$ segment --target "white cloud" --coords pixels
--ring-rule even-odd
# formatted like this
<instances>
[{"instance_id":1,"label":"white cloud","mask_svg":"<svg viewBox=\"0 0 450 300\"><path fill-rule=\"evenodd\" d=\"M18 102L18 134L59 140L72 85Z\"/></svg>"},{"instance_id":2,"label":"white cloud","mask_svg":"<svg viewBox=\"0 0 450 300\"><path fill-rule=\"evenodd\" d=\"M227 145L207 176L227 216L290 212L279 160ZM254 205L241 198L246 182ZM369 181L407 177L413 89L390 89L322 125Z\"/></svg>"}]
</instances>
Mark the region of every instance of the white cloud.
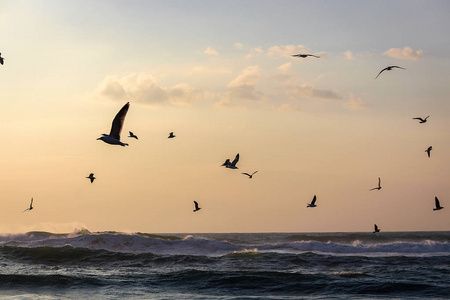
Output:
<instances>
[{"instance_id":1,"label":"white cloud","mask_svg":"<svg viewBox=\"0 0 450 300\"><path fill-rule=\"evenodd\" d=\"M261 78L261 72L259 67L257 65L253 66L250 66L246 68L234 79L227 85L227 90L224 94L221 101L217 104L220 106L232 106L242 101L250 100L253 101L257 101L261 99L262 94L256 90L256 82Z\"/></svg>"},{"instance_id":2,"label":"white cloud","mask_svg":"<svg viewBox=\"0 0 450 300\"><path fill-rule=\"evenodd\" d=\"M242 43L237 42L237 43L234 44L234 47L238 49L243 49L243 47L244 47Z\"/></svg>"},{"instance_id":3,"label":"white cloud","mask_svg":"<svg viewBox=\"0 0 450 300\"><path fill-rule=\"evenodd\" d=\"M349 101L342 104L344 107L351 111L355 111L363 109L367 107L367 106L361 99L357 98L352 94L350 93Z\"/></svg>"},{"instance_id":4,"label":"white cloud","mask_svg":"<svg viewBox=\"0 0 450 300\"><path fill-rule=\"evenodd\" d=\"M344 52L344 54L346 58L346 59L351 60L355 59L354 58L353 53L351 51L348 51Z\"/></svg>"},{"instance_id":5,"label":"white cloud","mask_svg":"<svg viewBox=\"0 0 450 300\"><path fill-rule=\"evenodd\" d=\"M302 45L295 46L293 45L287 45L283 46L274 46L269 48L267 52L267 56L274 58L287 57L292 57L293 54L304 53L310 52L309 51L309 49Z\"/></svg>"},{"instance_id":6,"label":"white cloud","mask_svg":"<svg viewBox=\"0 0 450 300\"><path fill-rule=\"evenodd\" d=\"M385 55L396 58L401 59L405 59L416 60L422 55L423 51L424 50L421 50L413 51L411 47L406 46L403 49L399 48L392 48L384 52L383 55Z\"/></svg>"},{"instance_id":7,"label":"white cloud","mask_svg":"<svg viewBox=\"0 0 450 300\"><path fill-rule=\"evenodd\" d=\"M305 84L297 85L287 85L290 89L292 95L299 96L312 99L327 100L338 100L342 99L342 98L337 90L325 89L317 88L310 84L306 83Z\"/></svg>"},{"instance_id":8,"label":"white cloud","mask_svg":"<svg viewBox=\"0 0 450 300\"><path fill-rule=\"evenodd\" d=\"M171 87L167 87L159 86L156 79L151 75L143 73L135 74L136 73L120 77L108 76L101 82L96 92L97 95L112 100L117 100L132 99L139 102L149 104L163 104L184 105L188 105L198 99L200 93L196 89L185 83L177 84Z\"/></svg>"},{"instance_id":9,"label":"white cloud","mask_svg":"<svg viewBox=\"0 0 450 300\"><path fill-rule=\"evenodd\" d=\"M212 55L218 55L218 52L210 47L208 47L204 52L205 54Z\"/></svg>"},{"instance_id":10,"label":"white cloud","mask_svg":"<svg viewBox=\"0 0 450 300\"><path fill-rule=\"evenodd\" d=\"M291 68L292 64L291 62L287 63L286 63L278 67L277 69L283 73L287 73L287 71Z\"/></svg>"}]
</instances>

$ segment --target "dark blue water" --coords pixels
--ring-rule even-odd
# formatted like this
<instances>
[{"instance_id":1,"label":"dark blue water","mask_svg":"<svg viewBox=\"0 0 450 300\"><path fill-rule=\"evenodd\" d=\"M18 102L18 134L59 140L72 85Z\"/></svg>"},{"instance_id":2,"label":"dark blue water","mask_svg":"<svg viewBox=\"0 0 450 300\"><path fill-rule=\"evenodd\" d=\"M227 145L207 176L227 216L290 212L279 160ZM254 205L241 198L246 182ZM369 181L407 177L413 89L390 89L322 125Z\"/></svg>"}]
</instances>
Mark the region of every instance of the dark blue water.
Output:
<instances>
[{"instance_id":1,"label":"dark blue water","mask_svg":"<svg viewBox=\"0 0 450 300\"><path fill-rule=\"evenodd\" d=\"M63 235L36 232L20 235L0 236L0 298L17 299L265 299L450 299L450 232L360 233L327 233L315 234L287 233L163 235L106 233L93 233L85 232Z\"/></svg>"}]
</instances>

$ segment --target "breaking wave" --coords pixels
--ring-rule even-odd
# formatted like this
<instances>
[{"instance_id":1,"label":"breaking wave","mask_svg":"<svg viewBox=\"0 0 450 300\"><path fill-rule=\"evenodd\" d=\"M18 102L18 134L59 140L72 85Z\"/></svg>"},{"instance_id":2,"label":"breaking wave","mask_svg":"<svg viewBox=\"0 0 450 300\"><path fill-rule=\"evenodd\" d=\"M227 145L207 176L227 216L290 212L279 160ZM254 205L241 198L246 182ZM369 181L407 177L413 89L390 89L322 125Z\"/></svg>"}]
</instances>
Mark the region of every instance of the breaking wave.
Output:
<instances>
[{"instance_id":1,"label":"breaking wave","mask_svg":"<svg viewBox=\"0 0 450 300\"><path fill-rule=\"evenodd\" d=\"M69 234L56 234L45 232L31 232L20 235L14 235L0 236L0 246L3 251L19 248L36 249L57 249L61 252L70 249L99 250L121 253L165 255L230 256L252 255L260 253L279 253L294 254L311 253L331 255L361 255L366 256L415 255L421 256L426 255L450 255L450 243L446 241L423 240L412 242L399 241L385 243L363 242L359 240L355 240L350 243L326 242L321 242L314 240L309 240L286 242L270 242L258 244L253 244L244 242L234 243L223 240L187 235L183 238L170 235L157 235L141 233L128 234L115 232L104 232L94 233L85 230ZM72 250L70 255L76 255Z\"/></svg>"}]
</instances>

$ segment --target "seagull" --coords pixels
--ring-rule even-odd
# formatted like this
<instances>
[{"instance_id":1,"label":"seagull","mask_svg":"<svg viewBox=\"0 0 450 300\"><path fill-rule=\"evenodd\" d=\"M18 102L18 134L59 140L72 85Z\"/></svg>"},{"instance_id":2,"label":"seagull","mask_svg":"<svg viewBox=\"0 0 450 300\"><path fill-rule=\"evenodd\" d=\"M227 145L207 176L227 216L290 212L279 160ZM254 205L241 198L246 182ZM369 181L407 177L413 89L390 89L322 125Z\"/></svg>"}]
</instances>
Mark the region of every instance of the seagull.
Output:
<instances>
[{"instance_id":1,"label":"seagull","mask_svg":"<svg viewBox=\"0 0 450 300\"><path fill-rule=\"evenodd\" d=\"M381 232L380 231L380 230L376 224L374 224L374 229L373 233Z\"/></svg>"},{"instance_id":2,"label":"seagull","mask_svg":"<svg viewBox=\"0 0 450 300\"><path fill-rule=\"evenodd\" d=\"M97 178L94 177L94 173L89 173L91 174L87 177L86 178L90 179L90 182L93 183L93 181Z\"/></svg>"},{"instance_id":3,"label":"seagull","mask_svg":"<svg viewBox=\"0 0 450 300\"><path fill-rule=\"evenodd\" d=\"M227 167L225 168L238 169L236 166L236 165L239 160L239 153L238 153L233 161L234 162L230 162L230 160L228 159L221 165L223 166Z\"/></svg>"},{"instance_id":4,"label":"seagull","mask_svg":"<svg viewBox=\"0 0 450 300\"><path fill-rule=\"evenodd\" d=\"M96 140L101 140L108 144L115 145L128 146L128 144L120 141L120 133L121 133L125 117L129 108L129 102L127 102L117 114L114 119L112 123L111 130L109 135L105 134L104 134L99 138Z\"/></svg>"},{"instance_id":5,"label":"seagull","mask_svg":"<svg viewBox=\"0 0 450 300\"><path fill-rule=\"evenodd\" d=\"M307 207L316 207L316 203L315 205L316 200L316 196L315 194L311 202L311 203L308 204Z\"/></svg>"},{"instance_id":6,"label":"seagull","mask_svg":"<svg viewBox=\"0 0 450 300\"><path fill-rule=\"evenodd\" d=\"M368 191L374 190L377 189L375 190L380 190L381 188L380 182L381 183L380 177L378 177L378 187L373 188Z\"/></svg>"},{"instance_id":7,"label":"seagull","mask_svg":"<svg viewBox=\"0 0 450 300\"><path fill-rule=\"evenodd\" d=\"M384 71L389 71L393 69L394 68L398 68L406 70L407 69L397 66L389 66L380 71L378 75L377 75L375 79L377 79L380 74Z\"/></svg>"},{"instance_id":8,"label":"seagull","mask_svg":"<svg viewBox=\"0 0 450 300\"><path fill-rule=\"evenodd\" d=\"M5 58L1 57L1 52L0 54L0 64L3 65L4 63L4 59Z\"/></svg>"},{"instance_id":9,"label":"seagull","mask_svg":"<svg viewBox=\"0 0 450 300\"><path fill-rule=\"evenodd\" d=\"M168 138L172 138L177 137L172 133L174 132L170 132Z\"/></svg>"},{"instance_id":10,"label":"seagull","mask_svg":"<svg viewBox=\"0 0 450 300\"><path fill-rule=\"evenodd\" d=\"M195 201L193 201L195 206L195 210L192 211L195 212L201 209L198 205L199 204Z\"/></svg>"},{"instance_id":11,"label":"seagull","mask_svg":"<svg viewBox=\"0 0 450 300\"><path fill-rule=\"evenodd\" d=\"M430 153L432 149L432 146L430 146L427 148L428 149L424 151L427 152L428 157L430 158Z\"/></svg>"},{"instance_id":12,"label":"seagull","mask_svg":"<svg viewBox=\"0 0 450 300\"><path fill-rule=\"evenodd\" d=\"M440 210L444 208L445 207L441 207L440 204L440 203L437 197L435 195L435 204L436 208L433 209L433 211Z\"/></svg>"},{"instance_id":13,"label":"seagull","mask_svg":"<svg viewBox=\"0 0 450 300\"><path fill-rule=\"evenodd\" d=\"M250 180L254 174L258 172L259 171L256 171L251 174L245 173L241 173L248 176Z\"/></svg>"},{"instance_id":14,"label":"seagull","mask_svg":"<svg viewBox=\"0 0 450 300\"><path fill-rule=\"evenodd\" d=\"M310 56L314 57L319 58L321 57L315 55L309 54L296 54L291 56L295 57L306 58L306 57Z\"/></svg>"},{"instance_id":15,"label":"seagull","mask_svg":"<svg viewBox=\"0 0 450 300\"><path fill-rule=\"evenodd\" d=\"M33 208L32 203L33 205L33 197L31 200L30 207L24 210L22 213L26 211L31 211Z\"/></svg>"},{"instance_id":16,"label":"seagull","mask_svg":"<svg viewBox=\"0 0 450 300\"><path fill-rule=\"evenodd\" d=\"M132 133L134 132L129 131L129 136L127 137L138 139L138 137L137 136Z\"/></svg>"},{"instance_id":17,"label":"seagull","mask_svg":"<svg viewBox=\"0 0 450 300\"><path fill-rule=\"evenodd\" d=\"M420 121L419 123L423 123L427 122L427 118L430 116L427 116L427 117L423 119L419 117L413 118L411 119L416 119Z\"/></svg>"}]
</instances>

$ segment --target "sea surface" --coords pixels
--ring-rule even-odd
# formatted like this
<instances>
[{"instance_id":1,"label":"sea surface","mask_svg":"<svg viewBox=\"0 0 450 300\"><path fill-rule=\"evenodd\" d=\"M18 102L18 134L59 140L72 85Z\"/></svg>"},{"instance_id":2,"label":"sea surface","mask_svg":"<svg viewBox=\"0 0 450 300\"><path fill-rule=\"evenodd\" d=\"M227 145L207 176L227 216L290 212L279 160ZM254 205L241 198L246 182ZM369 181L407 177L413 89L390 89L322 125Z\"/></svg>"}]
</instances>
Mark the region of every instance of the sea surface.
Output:
<instances>
[{"instance_id":1,"label":"sea surface","mask_svg":"<svg viewBox=\"0 0 450 300\"><path fill-rule=\"evenodd\" d=\"M450 232L381 232L376 234L368 233L256 233L202 234L160 234L105 232L92 233L86 230L67 234L57 234L42 232L0 236L0 299L270 299L450 299Z\"/></svg>"}]
</instances>

